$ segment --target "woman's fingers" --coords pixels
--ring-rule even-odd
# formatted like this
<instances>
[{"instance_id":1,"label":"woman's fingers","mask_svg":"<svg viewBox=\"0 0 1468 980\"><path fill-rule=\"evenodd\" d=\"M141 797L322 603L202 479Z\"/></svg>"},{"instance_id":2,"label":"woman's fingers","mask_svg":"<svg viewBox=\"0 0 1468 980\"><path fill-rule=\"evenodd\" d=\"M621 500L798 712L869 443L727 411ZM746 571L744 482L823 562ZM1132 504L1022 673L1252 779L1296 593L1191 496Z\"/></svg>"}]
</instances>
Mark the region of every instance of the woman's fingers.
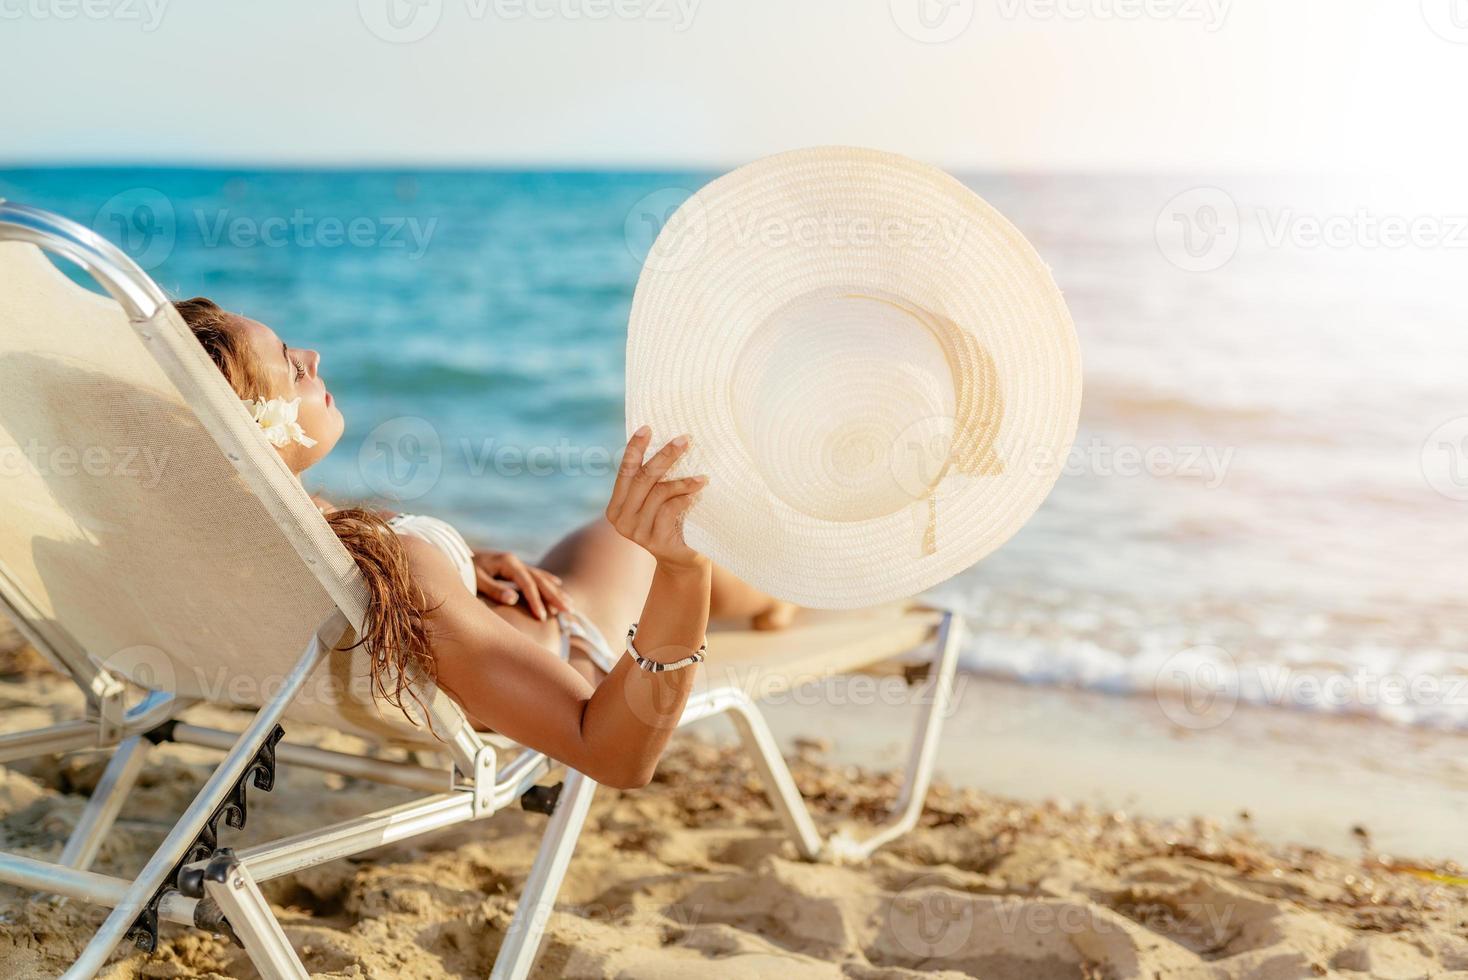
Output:
<instances>
[{"instance_id":1,"label":"woman's fingers","mask_svg":"<svg viewBox=\"0 0 1468 980\"><path fill-rule=\"evenodd\" d=\"M496 601L509 605L514 604L517 600L517 594L510 584L497 578L483 568L476 564L475 569L477 591L482 594Z\"/></svg>"},{"instance_id":2,"label":"woman's fingers","mask_svg":"<svg viewBox=\"0 0 1468 980\"><path fill-rule=\"evenodd\" d=\"M537 582L527 566L517 556L507 556L502 574L507 573L525 599L527 607L536 618L543 621L547 618L546 610Z\"/></svg>"},{"instance_id":3,"label":"woman's fingers","mask_svg":"<svg viewBox=\"0 0 1468 980\"><path fill-rule=\"evenodd\" d=\"M669 442L646 462L630 483L623 506L623 514L640 511L649 494L689 445L689 438L685 435L680 435Z\"/></svg>"},{"instance_id":4,"label":"woman's fingers","mask_svg":"<svg viewBox=\"0 0 1468 980\"><path fill-rule=\"evenodd\" d=\"M637 429L629 440L620 463L606 514L609 521L615 524L624 506L628 491L632 481L640 469L651 434L648 426L644 425Z\"/></svg>"},{"instance_id":5,"label":"woman's fingers","mask_svg":"<svg viewBox=\"0 0 1468 980\"><path fill-rule=\"evenodd\" d=\"M695 494L707 484L706 475L669 480L662 479L691 445L690 436L682 435L670 441L651 457L646 457L646 450L651 438L648 426L642 426L629 438L606 512L607 519L625 537L640 545L660 559L666 555L685 557L689 550L682 540L682 517L692 505Z\"/></svg>"},{"instance_id":6,"label":"woman's fingers","mask_svg":"<svg viewBox=\"0 0 1468 980\"><path fill-rule=\"evenodd\" d=\"M705 485L707 478L701 475L674 480L658 482L648 494L638 520L636 541L644 542L649 540L660 512L666 509L670 501L695 493Z\"/></svg>"},{"instance_id":7,"label":"woman's fingers","mask_svg":"<svg viewBox=\"0 0 1468 980\"><path fill-rule=\"evenodd\" d=\"M551 573L530 565L529 570L536 579L542 596L552 611L568 611L572 608L570 598L562 586L559 579Z\"/></svg>"},{"instance_id":8,"label":"woman's fingers","mask_svg":"<svg viewBox=\"0 0 1468 980\"><path fill-rule=\"evenodd\" d=\"M511 553L496 553L491 561L475 563L476 590L492 600L509 605L515 605L523 593L527 610L538 618L545 619L549 612L571 610L571 600L559 577L547 571L526 564Z\"/></svg>"},{"instance_id":9,"label":"woman's fingers","mask_svg":"<svg viewBox=\"0 0 1468 980\"><path fill-rule=\"evenodd\" d=\"M683 539L683 522L688 511L697 500L696 492L675 496L659 509L651 532L660 552L667 557L678 559L686 559L692 552Z\"/></svg>"}]
</instances>

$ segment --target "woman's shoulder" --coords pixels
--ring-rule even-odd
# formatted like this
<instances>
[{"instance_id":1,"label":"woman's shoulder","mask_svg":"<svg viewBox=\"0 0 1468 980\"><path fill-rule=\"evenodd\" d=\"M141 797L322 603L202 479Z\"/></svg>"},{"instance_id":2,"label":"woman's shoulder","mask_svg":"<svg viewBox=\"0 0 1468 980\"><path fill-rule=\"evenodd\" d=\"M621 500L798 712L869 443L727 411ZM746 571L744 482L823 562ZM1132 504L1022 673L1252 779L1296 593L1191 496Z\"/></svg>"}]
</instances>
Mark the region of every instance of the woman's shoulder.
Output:
<instances>
[{"instance_id":1,"label":"woman's shoulder","mask_svg":"<svg viewBox=\"0 0 1468 980\"><path fill-rule=\"evenodd\" d=\"M460 532L449 522L428 515L396 514L387 521L388 525L401 536L409 536L428 543L448 558L454 566L463 585L472 593L477 592L477 581L473 564L473 552Z\"/></svg>"}]
</instances>

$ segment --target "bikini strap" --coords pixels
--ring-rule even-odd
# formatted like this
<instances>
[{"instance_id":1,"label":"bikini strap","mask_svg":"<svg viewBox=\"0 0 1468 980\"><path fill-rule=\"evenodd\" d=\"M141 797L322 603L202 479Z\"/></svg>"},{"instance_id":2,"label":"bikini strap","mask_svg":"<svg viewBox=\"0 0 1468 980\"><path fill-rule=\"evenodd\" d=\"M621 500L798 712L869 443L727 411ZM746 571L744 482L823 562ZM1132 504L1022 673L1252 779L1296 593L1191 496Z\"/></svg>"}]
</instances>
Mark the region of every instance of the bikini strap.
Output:
<instances>
[{"instance_id":1,"label":"bikini strap","mask_svg":"<svg viewBox=\"0 0 1468 980\"><path fill-rule=\"evenodd\" d=\"M560 629L560 656L563 661L569 662L571 651L571 642L574 637L584 640L588 656L597 667L605 672L610 672L617 659L612 653L603 635L598 628L581 614L573 612L559 612L557 618Z\"/></svg>"}]
</instances>

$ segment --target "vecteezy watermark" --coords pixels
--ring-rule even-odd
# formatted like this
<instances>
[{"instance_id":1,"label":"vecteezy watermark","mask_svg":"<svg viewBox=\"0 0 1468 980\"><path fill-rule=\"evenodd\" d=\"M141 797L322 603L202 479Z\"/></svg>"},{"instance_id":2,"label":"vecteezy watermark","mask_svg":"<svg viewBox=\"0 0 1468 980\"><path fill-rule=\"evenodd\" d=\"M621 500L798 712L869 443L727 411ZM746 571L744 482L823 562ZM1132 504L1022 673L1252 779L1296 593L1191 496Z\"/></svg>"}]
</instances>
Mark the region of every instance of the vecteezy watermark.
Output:
<instances>
[{"instance_id":1,"label":"vecteezy watermark","mask_svg":"<svg viewBox=\"0 0 1468 980\"><path fill-rule=\"evenodd\" d=\"M212 213L201 210L193 212L205 247L216 247L222 244L240 248L363 248L405 249L407 259L418 259L424 254L438 224L437 216L423 221L414 216L353 217L345 219L334 216L314 216L297 207L288 215L260 217L232 214L228 208Z\"/></svg>"},{"instance_id":2,"label":"vecteezy watermark","mask_svg":"<svg viewBox=\"0 0 1468 980\"><path fill-rule=\"evenodd\" d=\"M965 32L972 22L975 11L975 0L889 0L890 15L897 27L910 38L921 43L939 44L954 40Z\"/></svg>"},{"instance_id":3,"label":"vecteezy watermark","mask_svg":"<svg viewBox=\"0 0 1468 980\"><path fill-rule=\"evenodd\" d=\"M645 268L653 271L672 272L683 268L697 258L707 242L708 230L705 214L700 202L693 197L693 191L680 187L660 188L644 196L633 205L624 220L624 238L629 254Z\"/></svg>"},{"instance_id":4,"label":"vecteezy watermark","mask_svg":"<svg viewBox=\"0 0 1468 980\"><path fill-rule=\"evenodd\" d=\"M1468 0L1420 0L1420 11L1423 19L1433 33L1446 41L1457 44L1468 44Z\"/></svg>"},{"instance_id":5,"label":"vecteezy watermark","mask_svg":"<svg viewBox=\"0 0 1468 980\"><path fill-rule=\"evenodd\" d=\"M171 454L169 449L150 446L48 445L32 437L23 445L0 447L0 479L24 476L69 478L81 476L135 480L145 489L154 489L159 485Z\"/></svg>"},{"instance_id":6,"label":"vecteezy watermark","mask_svg":"<svg viewBox=\"0 0 1468 980\"><path fill-rule=\"evenodd\" d=\"M170 198L154 188L131 188L109 198L96 213L92 222L92 229L117 245L145 270L155 268L171 255L176 243L178 224L176 210Z\"/></svg>"},{"instance_id":7,"label":"vecteezy watermark","mask_svg":"<svg viewBox=\"0 0 1468 980\"><path fill-rule=\"evenodd\" d=\"M1186 479L1200 481L1205 489L1215 490L1225 482L1236 453L1236 447L1198 444L1111 444L1096 435L1071 445L1063 457L1048 446L1010 447L995 443L996 459L1007 468L1024 467L1036 477L1058 474L1073 477ZM891 447L890 460L895 479L908 493L919 496L945 473L953 454L954 424L950 417L936 416L908 426Z\"/></svg>"},{"instance_id":8,"label":"vecteezy watermark","mask_svg":"<svg viewBox=\"0 0 1468 980\"><path fill-rule=\"evenodd\" d=\"M1134 922L1171 934L1186 932L1210 947L1228 939L1236 905L1231 901L1203 902L1179 898L1146 906L1131 904L1122 918L1079 902L1051 899L1028 899L1005 896L977 895L958 890L943 875L931 874L916 879L891 898L886 927L899 946L920 962L976 958L986 951L971 945L977 927L980 935L1043 936L1126 935Z\"/></svg>"},{"instance_id":9,"label":"vecteezy watermark","mask_svg":"<svg viewBox=\"0 0 1468 980\"><path fill-rule=\"evenodd\" d=\"M1319 215L1283 208L1274 210L1260 208L1255 212L1264 245L1269 248L1292 247L1302 249L1335 248L1444 250L1468 248L1468 215L1418 215L1376 214L1363 207L1348 213Z\"/></svg>"},{"instance_id":10,"label":"vecteezy watermark","mask_svg":"<svg viewBox=\"0 0 1468 980\"><path fill-rule=\"evenodd\" d=\"M361 21L371 34L384 41L401 44L413 43L424 39L436 29L442 17L444 0L358 0L358 10Z\"/></svg>"},{"instance_id":11,"label":"vecteezy watermark","mask_svg":"<svg viewBox=\"0 0 1468 980\"><path fill-rule=\"evenodd\" d=\"M71 21L76 20L136 22L144 33L151 33L159 27L166 12L169 0L0 0L0 21L35 20Z\"/></svg>"},{"instance_id":12,"label":"vecteezy watermark","mask_svg":"<svg viewBox=\"0 0 1468 980\"><path fill-rule=\"evenodd\" d=\"M1438 493L1451 500L1468 501L1468 416L1460 416L1437 427L1425 440L1421 449L1420 460L1423 474L1429 486Z\"/></svg>"},{"instance_id":13,"label":"vecteezy watermark","mask_svg":"<svg viewBox=\"0 0 1468 980\"><path fill-rule=\"evenodd\" d=\"M1182 192L1168 201L1158 214L1154 228L1155 239L1164 257L1181 269L1194 272L1214 271L1230 261L1238 249L1241 229L1238 206L1230 195L1217 187L1199 187Z\"/></svg>"},{"instance_id":14,"label":"vecteezy watermark","mask_svg":"<svg viewBox=\"0 0 1468 980\"><path fill-rule=\"evenodd\" d=\"M1234 257L1246 236L1262 248L1277 249L1445 250L1468 249L1468 214L1407 214L1379 213L1365 206L1333 213L1319 213L1288 207L1241 210L1232 195L1217 187L1198 187L1180 193L1166 203L1157 216L1154 232L1158 247L1167 260L1185 271L1204 272L1220 269Z\"/></svg>"},{"instance_id":15,"label":"vecteezy watermark","mask_svg":"<svg viewBox=\"0 0 1468 980\"><path fill-rule=\"evenodd\" d=\"M255 671L243 670L214 658L202 663L188 654L173 655L159 647L143 644L126 647L99 658L99 665L108 672L150 691L197 696L214 703L263 704L280 695L290 679L288 672L272 669ZM374 701L374 684L370 671L364 668L352 671L316 671L304 682L292 700L295 705L339 705L343 703L368 704ZM409 696L404 699L405 704L412 704Z\"/></svg>"},{"instance_id":16,"label":"vecteezy watermark","mask_svg":"<svg viewBox=\"0 0 1468 980\"><path fill-rule=\"evenodd\" d=\"M756 246L766 248L811 248L906 249L932 252L937 258L950 259L957 254L967 230L967 219L953 215L902 215L831 211L796 215L763 215L753 209L742 218L731 212L728 217L733 243L740 248Z\"/></svg>"},{"instance_id":17,"label":"vecteezy watermark","mask_svg":"<svg viewBox=\"0 0 1468 980\"><path fill-rule=\"evenodd\" d=\"M598 478L611 476L620 462L621 450L605 445L584 445L562 438L553 444L519 445L488 437L475 443L468 439L460 439L458 445L469 475L476 477L491 474L504 477L590 476Z\"/></svg>"},{"instance_id":18,"label":"vecteezy watermark","mask_svg":"<svg viewBox=\"0 0 1468 980\"><path fill-rule=\"evenodd\" d=\"M971 895L954 890L941 875L928 875L911 882L894 896L888 907L887 929L900 945L912 955L920 960L941 960L954 956L967 945L973 932L976 915L976 904Z\"/></svg>"},{"instance_id":19,"label":"vecteezy watermark","mask_svg":"<svg viewBox=\"0 0 1468 980\"><path fill-rule=\"evenodd\" d=\"M1070 476L1092 475L1107 478L1132 478L1141 477L1194 479L1201 481L1205 489L1216 489L1225 481L1235 453L1235 448L1206 445L1110 445L1094 435L1084 442L1072 445L1058 469L1062 474ZM1041 447L1028 456L1033 472L1037 475L1055 472L1055 454Z\"/></svg>"},{"instance_id":20,"label":"vecteezy watermark","mask_svg":"<svg viewBox=\"0 0 1468 980\"><path fill-rule=\"evenodd\" d=\"M998 15L1006 20L1027 19L1045 22L1064 21L1169 21L1198 24L1208 33L1216 32L1224 26L1232 5L1232 0L997 0Z\"/></svg>"},{"instance_id":21,"label":"vecteezy watermark","mask_svg":"<svg viewBox=\"0 0 1468 980\"><path fill-rule=\"evenodd\" d=\"M698 259L712 240L731 249L899 249L931 253L935 261L951 261L958 253L970 228L966 218L948 214L880 213L851 210L809 211L795 214L762 212L757 208L710 217L699 198L684 187L668 187L647 194L630 208L623 225L628 254L652 271L677 271Z\"/></svg>"},{"instance_id":22,"label":"vecteezy watermark","mask_svg":"<svg viewBox=\"0 0 1468 980\"><path fill-rule=\"evenodd\" d=\"M524 444L493 437L475 439L463 437L447 442L432 423L418 416L389 418L373 428L358 447L358 469L367 487L383 498L403 502L421 498L433 490L447 468L474 478L492 476L511 478L586 477L611 480L620 461L623 447L599 443L580 443L562 437L553 442Z\"/></svg>"},{"instance_id":23,"label":"vecteezy watermark","mask_svg":"<svg viewBox=\"0 0 1468 980\"><path fill-rule=\"evenodd\" d=\"M418 417L395 417L375 426L361 444L358 455L359 471L368 487L376 494L392 501L407 502L424 496L436 486L443 470L444 457L441 437L436 428L428 420Z\"/></svg>"},{"instance_id":24,"label":"vecteezy watermark","mask_svg":"<svg viewBox=\"0 0 1468 980\"><path fill-rule=\"evenodd\" d=\"M1164 715L1177 726L1193 730L1214 729L1229 720L1239 703L1296 708L1334 713L1351 712L1374 714L1385 718L1413 720L1429 712L1460 719L1468 709L1468 676L1378 671L1359 666L1314 664L1308 667L1274 661L1256 661L1241 665L1226 649L1204 645L1182 650L1163 661L1152 678L1153 694Z\"/></svg>"},{"instance_id":25,"label":"vecteezy watermark","mask_svg":"<svg viewBox=\"0 0 1468 980\"><path fill-rule=\"evenodd\" d=\"M457 0L469 20L476 22L487 20L504 23L535 21L595 22L617 20L664 24L679 33L690 29L701 0ZM359 18L370 33L384 41L397 44L413 43L425 39L437 29L443 18L445 0L358 0Z\"/></svg>"},{"instance_id":26,"label":"vecteezy watermark","mask_svg":"<svg viewBox=\"0 0 1468 980\"><path fill-rule=\"evenodd\" d=\"M1156 672L1153 689L1159 706L1166 717L1180 727L1193 730L1211 729L1223 724L1233 715L1240 698L1238 666L1228 651L1216 646L1202 645L1180 651L1167 658Z\"/></svg>"},{"instance_id":27,"label":"vecteezy watermark","mask_svg":"<svg viewBox=\"0 0 1468 980\"><path fill-rule=\"evenodd\" d=\"M971 677L963 672L956 674L946 695L934 685L931 673L914 672L911 678L900 675L825 675L815 672L788 673L775 669L732 670L712 660L705 662L694 678L694 697L707 692L736 689L751 700L766 705L804 708L897 709L905 713L916 711L946 719L960 711ZM663 686L655 686L625 691L625 705L643 722L654 727L671 727L677 725L683 701ZM639 646L641 656L664 662L678 661L694 652L688 648L669 646L647 651Z\"/></svg>"},{"instance_id":28,"label":"vecteezy watermark","mask_svg":"<svg viewBox=\"0 0 1468 980\"><path fill-rule=\"evenodd\" d=\"M440 219L404 215L362 216L314 215L299 207L282 214L239 214L229 208L215 209L195 208L181 215L170 198L155 188L132 188L111 197L97 212L92 222L93 229L122 248L142 269L153 269L173 254L182 226L191 227L204 247L328 249L345 248L403 250L408 259L418 259L426 252Z\"/></svg>"}]
</instances>

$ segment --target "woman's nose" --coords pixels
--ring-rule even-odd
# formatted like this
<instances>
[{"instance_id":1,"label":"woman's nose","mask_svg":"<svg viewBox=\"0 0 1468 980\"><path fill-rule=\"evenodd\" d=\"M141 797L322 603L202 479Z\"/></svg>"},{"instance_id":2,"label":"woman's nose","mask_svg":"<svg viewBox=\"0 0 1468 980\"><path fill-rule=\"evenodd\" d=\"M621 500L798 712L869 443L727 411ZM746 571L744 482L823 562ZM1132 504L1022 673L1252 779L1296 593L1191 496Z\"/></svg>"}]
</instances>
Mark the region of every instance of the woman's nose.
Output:
<instances>
[{"instance_id":1,"label":"woman's nose","mask_svg":"<svg viewBox=\"0 0 1468 980\"><path fill-rule=\"evenodd\" d=\"M319 352L312 350L307 350L307 368L309 373L313 376L319 375L319 366L321 359Z\"/></svg>"}]
</instances>

